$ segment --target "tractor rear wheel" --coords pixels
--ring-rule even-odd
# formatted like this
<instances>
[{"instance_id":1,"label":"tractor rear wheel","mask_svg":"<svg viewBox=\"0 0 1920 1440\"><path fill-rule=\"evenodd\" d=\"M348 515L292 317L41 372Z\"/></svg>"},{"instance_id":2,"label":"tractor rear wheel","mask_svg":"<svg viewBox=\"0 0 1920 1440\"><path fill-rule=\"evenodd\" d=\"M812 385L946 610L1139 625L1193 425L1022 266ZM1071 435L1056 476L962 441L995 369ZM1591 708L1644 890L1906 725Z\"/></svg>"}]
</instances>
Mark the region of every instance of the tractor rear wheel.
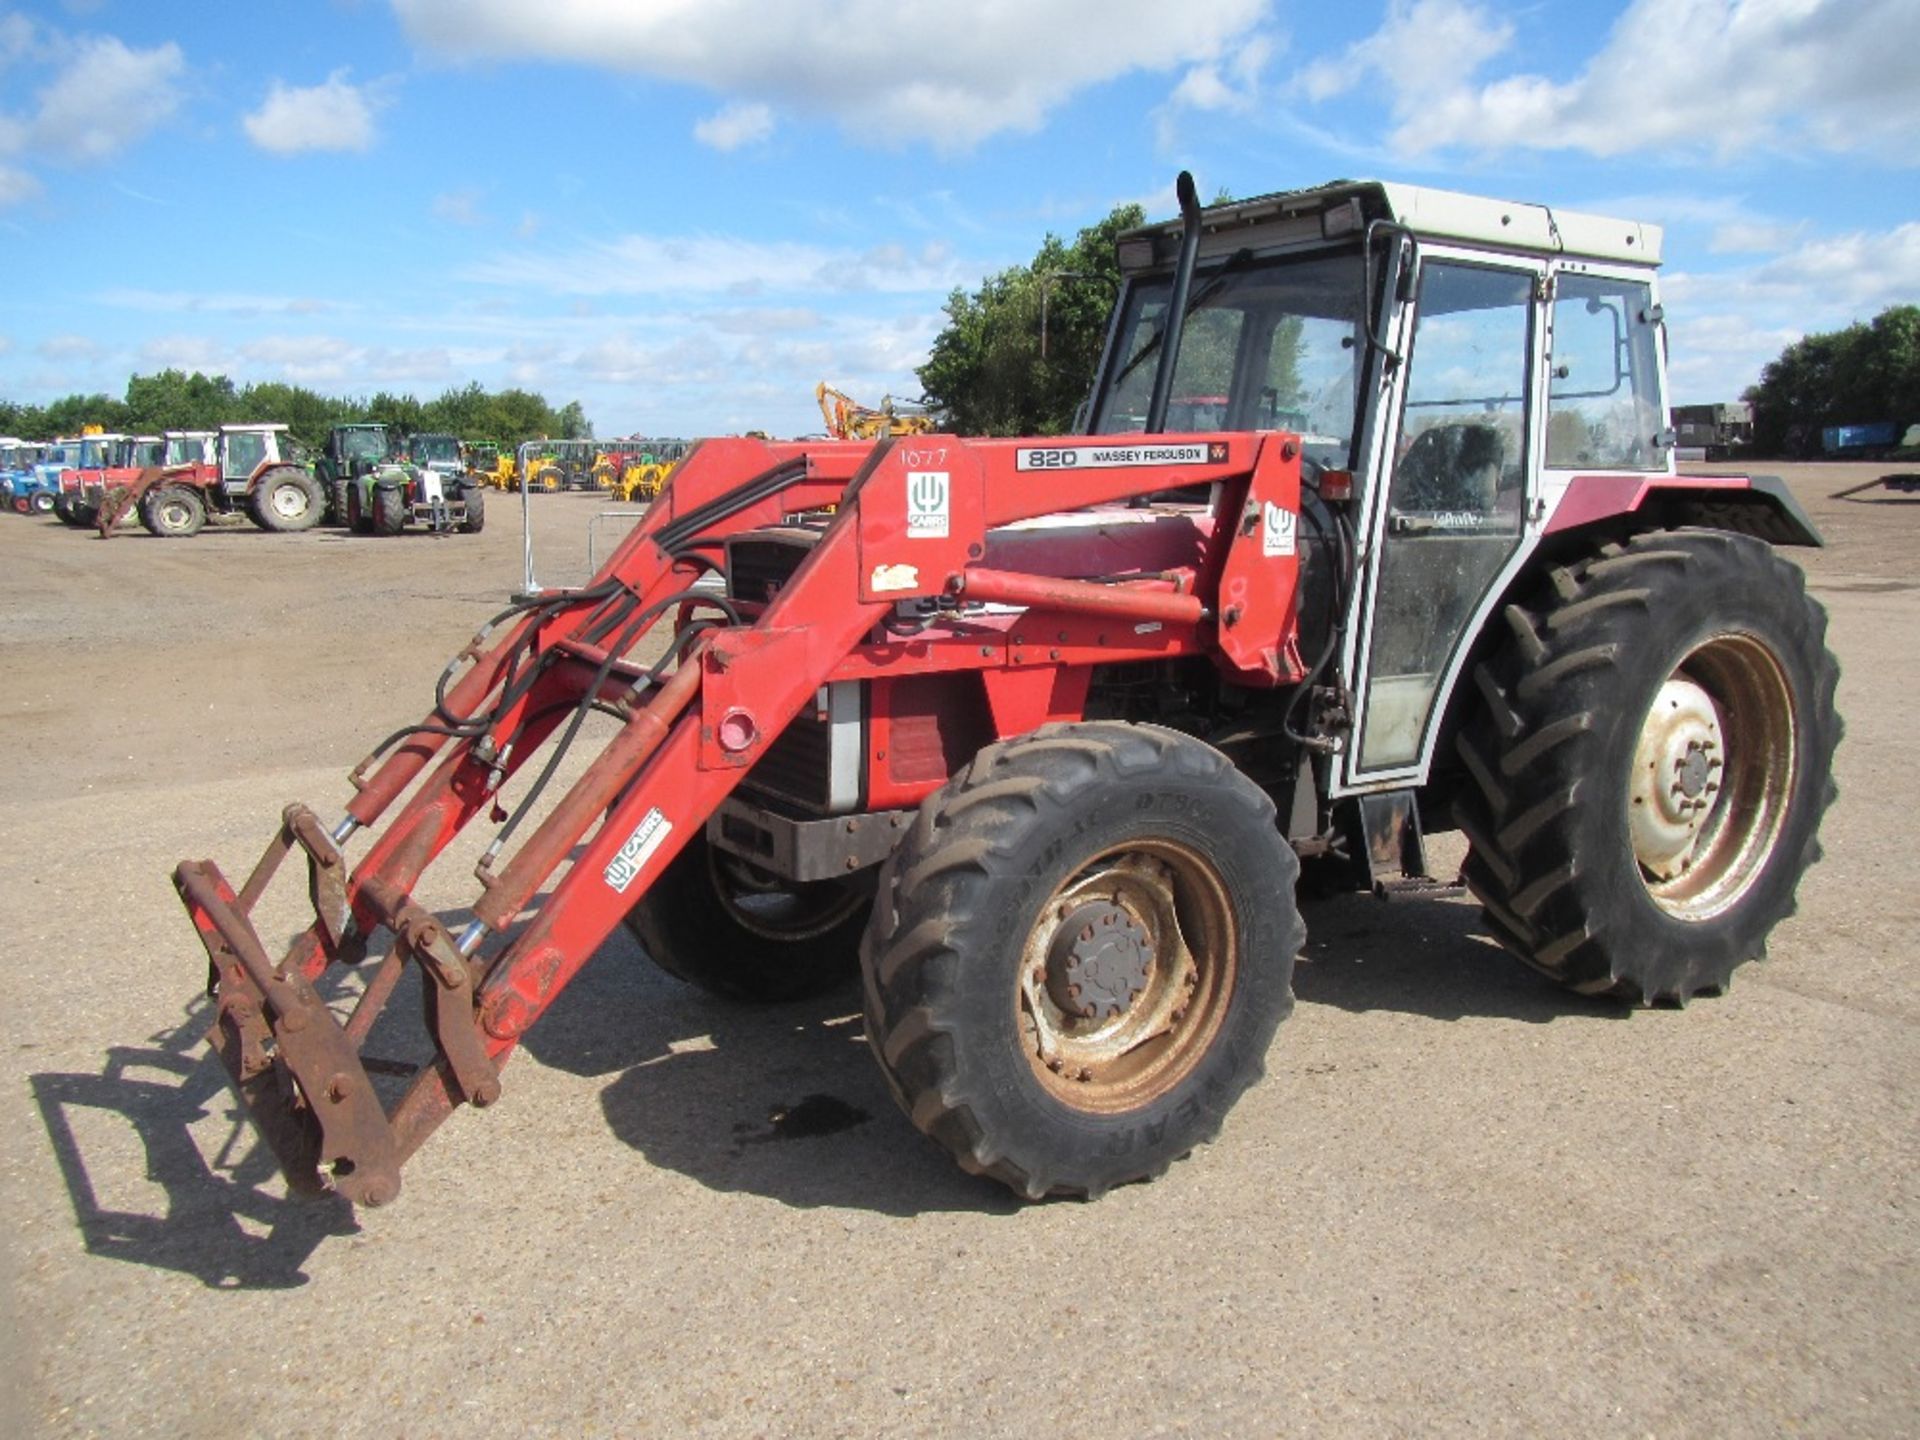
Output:
<instances>
[{"instance_id":1,"label":"tractor rear wheel","mask_svg":"<svg viewBox=\"0 0 1920 1440\"><path fill-rule=\"evenodd\" d=\"M485 503L481 487L476 483L465 487L463 496L465 507L465 514L459 528L463 533L479 533L484 529L485 513Z\"/></svg>"},{"instance_id":2,"label":"tractor rear wheel","mask_svg":"<svg viewBox=\"0 0 1920 1440\"><path fill-rule=\"evenodd\" d=\"M857 878L803 883L786 882L710 845L703 834L695 836L632 908L624 921L657 966L679 979L731 1000L759 1003L790 1001L825 992L850 979L856 971L859 939L871 909L870 887Z\"/></svg>"},{"instance_id":3,"label":"tractor rear wheel","mask_svg":"<svg viewBox=\"0 0 1920 1440\"><path fill-rule=\"evenodd\" d=\"M155 489L142 499L139 505L139 515L142 525L153 535L164 538L186 538L198 534L206 522L206 510L200 496L190 488L171 484Z\"/></svg>"},{"instance_id":4,"label":"tractor rear wheel","mask_svg":"<svg viewBox=\"0 0 1920 1440\"><path fill-rule=\"evenodd\" d=\"M343 474L336 474L326 482L327 506L327 523L337 526L350 527L351 520L349 495L353 484L351 478Z\"/></svg>"},{"instance_id":5,"label":"tractor rear wheel","mask_svg":"<svg viewBox=\"0 0 1920 1440\"><path fill-rule=\"evenodd\" d=\"M996 1178L1027 1197L1099 1194L1116 1185L1153 1177L1217 1132L1229 1108L1260 1075L1275 1029L1292 1009L1291 971L1305 931L1293 896L1299 864L1276 830L1273 802L1213 746L1160 727L1104 722L1055 725L989 748L922 806L913 828L883 869L875 913L862 949L868 1040L902 1110L971 1172Z\"/></svg>"},{"instance_id":6,"label":"tractor rear wheel","mask_svg":"<svg viewBox=\"0 0 1920 1440\"><path fill-rule=\"evenodd\" d=\"M405 527L408 513L405 493L397 486L376 486L373 491L371 528L375 535L388 536L401 534Z\"/></svg>"},{"instance_id":7,"label":"tractor rear wheel","mask_svg":"<svg viewBox=\"0 0 1920 1440\"><path fill-rule=\"evenodd\" d=\"M1795 887L1820 854L1817 827L1835 792L1830 763L1843 728L1833 703L1839 668L1825 644L1825 613L1805 592L1803 575L1760 541L1726 532L1688 530L1645 533L1552 572L1538 595L1505 609L1508 639L1475 673L1485 705L1457 743L1472 780L1456 810L1472 847L1464 872L1497 937L1524 961L1580 992L1644 1003L1683 1004L1695 994L1722 992L1738 964L1764 955L1769 934L1795 907Z\"/></svg>"},{"instance_id":8,"label":"tractor rear wheel","mask_svg":"<svg viewBox=\"0 0 1920 1440\"><path fill-rule=\"evenodd\" d=\"M318 480L304 470L284 468L270 471L258 481L250 498L250 515L261 529L279 533L304 531L320 524L325 502Z\"/></svg>"}]
</instances>

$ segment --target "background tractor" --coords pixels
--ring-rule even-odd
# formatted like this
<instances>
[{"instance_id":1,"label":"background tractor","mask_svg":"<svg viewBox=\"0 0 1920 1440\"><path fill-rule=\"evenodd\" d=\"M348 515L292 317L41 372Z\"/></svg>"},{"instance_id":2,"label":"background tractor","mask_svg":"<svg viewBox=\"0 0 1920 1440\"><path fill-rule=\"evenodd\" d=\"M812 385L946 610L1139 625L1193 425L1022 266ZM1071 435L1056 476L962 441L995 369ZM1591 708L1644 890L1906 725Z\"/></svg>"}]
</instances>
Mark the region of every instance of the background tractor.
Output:
<instances>
[{"instance_id":1,"label":"background tractor","mask_svg":"<svg viewBox=\"0 0 1920 1440\"><path fill-rule=\"evenodd\" d=\"M320 524L325 510L324 492L284 424L223 424L215 437L203 432L167 432L167 463L140 471L131 482L107 490L94 521L102 536L109 536L121 517L136 509L149 532L169 539L197 535L212 518L245 515L260 529L282 533L304 531Z\"/></svg>"},{"instance_id":2,"label":"background tractor","mask_svg":"<svg viewBox=\"0 0 1920 1440\"><path fill-rule=\"evenodd\" d=\"M389 737L355 770L343 820L293 805L240 891L207 860L174 871L217 981L211 1043L294 1186L377 1205L398 1194L402 1164L457 1104L492 1105L520 1040L621 923L666 971L735 1000L787 999L859 978L867 1042L905 1116L959 1164L1028 1196L1088 1195L1154 1176L1216 1134L1291 1011L1299 871L1386 895L1432 893L1424 836L1458 826L1489 931L1524 963L1584 994L1665 1005L1720 991L1766 944L1817 849L1840 725L1823 612L1776 547L1819 543L1783 486L1751 475L1680 476L1666 426L1656 227L1401 185L1350 181L1203 209L1182 174L1181 219L1120 237L1121 289L1081 435L1016 440L918 434L865 442L703 440L590 584L518 599L447 665L420 722ZM406 968L418 967L433 1060L399 1090L378 1089L359 1052ZM470 823L499 826L478 863L479 894L451 920L413 898L422 877ZM276 959L248 916L286 857L297 857L315 921ZM315 987L337 963L371 972L344 1025ZM1190 430L1166 429L1174 396L1209 397Z\"/></svg>"},{"instance_id":3,"label":"background tractor","mask_svg":"<svg viewBox=\"0 0 1920 1440\"><path fill-rule=\"evenodd\" d=\"M484 491L480 483L466 472L458 456L458 443L452 436L424 434L409 436L402 453L409 458L389 460L360 474L347 492L347 524L357 532L394 536L414 524L436 531L480 532L484 526Z\"/></svg>"},{"instance_id":4,"label":"background tractor","mask_svg":"<svg viewBox=\"0 0 1920 1440\"><path fill-rule=\"evenodd\" d=\"M65 523L82 529L93 525L108 492L117 487L132 484L143 470L166 463L167 441L159 435L116 438L105 446L100 467L64 470L60 476L60 492L54 501L53 512Z\"/></svg>"},{"instance_id":5,"label":"background tractor","mask_svg":"<svg viewBox=\"0 0 1920 1440\"><path fill-rule=\"evenodd\" d=\"M349 490L359 478L388 459L390 442L385 424L359 423L332 427L314 470L327 498L327 517L332 524L346 525Z\"/></svg>"}]
</instances>

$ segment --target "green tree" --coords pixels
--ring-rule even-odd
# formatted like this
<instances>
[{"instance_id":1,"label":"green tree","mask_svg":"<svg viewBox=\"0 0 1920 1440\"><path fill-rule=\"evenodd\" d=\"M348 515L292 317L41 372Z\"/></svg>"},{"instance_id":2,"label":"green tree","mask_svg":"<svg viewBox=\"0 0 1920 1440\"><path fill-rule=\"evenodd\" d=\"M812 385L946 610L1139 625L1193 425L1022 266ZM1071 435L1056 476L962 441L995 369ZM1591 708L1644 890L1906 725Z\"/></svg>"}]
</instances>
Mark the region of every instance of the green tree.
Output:
<instances>
[{"instance_id":1,"label":"green tree","mask_svg":"<svg viewBox=\"0 0 1920 1440\"><path fill-rule=\"evenodd\" d=\"M1840 331L1811 335L1791 345L1764 368L1759 383L1744 394L1754 410L1755 448L1769 454L1812 454L1819 449L1821 431L1828 426L1893 421L1905 426L1920 421L1920 306L1904 305L1887 308L1867 324L1857 323Z\"/></svg>"},{"instance_id":2,"label":"green tree","mask_svg":"<svg viewBox=\"0 0 1920 1440\"><path fill-rule=\"evenodd\" d=\"M263 382L247 386L237 398L234 408L236 417L276 421L288 424L292 435L309 448L319 449L333 425L346 422L353 408L349 402L323 396L304 387L275 382Z\"/></svg>"},{"instance_id":3,"label":"green tree","mask_svg":"<svg viewBox=\"0 0 1920 1440\"><path fill-rule=\"evenodd\" d=\"M139 433L155 434L165 430L213 429L224 423L244 418L237 412L235 387L225 375L209 375L170 368L150 375L133 375L128 379L125 394L128 427Z\"/></svg>"},{"instance_id":4,"label":"green tree","mask_svg":"<svg viewBox=\"0 0 1920 1440\"><path fill-rule=\"evenodd\" d=\"M1076 409L1088 393L1104 342L1107 318L1120 281L1114 242L1120 233L1144 223L1144 211L1135 204L1115 208L1104 220L1081 231L1070 245L1049 233L1030 265L1012 267L986 279L972 295L956 288L945 305L948 323L933 343L928 362L917 372L929 404L945 413L945 423L958 433L991 435L1058 434L1070 429Z\"/></svg>"},{"instance_id":5,"label":"green tree","mask_svg":"<svg viewBox=\"0 0 1920 1440\"><path fill-rule=\"evenodd\" d=\"M593 426L586 416L581 402L574 400L569 402L560 410L555 418L555 427L562 438L575 439L593 439Z\"/></svg>"}]
</instances>

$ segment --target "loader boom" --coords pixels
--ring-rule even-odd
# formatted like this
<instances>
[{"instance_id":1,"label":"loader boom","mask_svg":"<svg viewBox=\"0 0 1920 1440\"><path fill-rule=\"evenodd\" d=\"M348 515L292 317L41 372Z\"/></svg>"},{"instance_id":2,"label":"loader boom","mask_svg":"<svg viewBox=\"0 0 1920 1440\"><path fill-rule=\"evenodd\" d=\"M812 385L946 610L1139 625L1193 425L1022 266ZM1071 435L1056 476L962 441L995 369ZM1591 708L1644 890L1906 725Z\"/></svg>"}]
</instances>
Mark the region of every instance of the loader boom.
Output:
<instances>
[{"instance_id":1,"label":"loader boom","mask_svg":"<svg viewBox=\"0 0 1920 1440\"><path fill-rule=\"evenodd\" d=\"M359 1203L381 1204L398 1194L401 1166L458 1102L492 1103L500 1070L519 1040L820 688L840 680L979 672L1004 734L1076 715L1092 666L1210 654L1242 684L1274 687L1304 674L1290 631L1297 555L1273 548L1266 517L1299 511L1298 443L1278 433L1124 439L1085 447L930 436L872 445L707 441L694 450L651 511L587 587L523 603L454 660L432 713L357 770L346 820L328 834L304 807L293 807L255 874L237 894L210 861L182 863L175 882L210 953L217 1008L210 1040L296 1189L332 1186ZM1026 520L1194 486L1215 486L1212 506L1182 505L1202 542L1188 565L1096 579L985 566L990 531ZM543 776L481 862L474 923L456 938L409 897L424 872L540 753L566 749L591 708L619 718L618 732L523 838L517 832ZM832 508L813 552L757 613L692 587L730 536ZM409 960L422 965L435 1058L389 1112L381 1104L358 1049ZM317 918L278 963L270 962L247 917L278 864L297 847L307 854ZM337 1022L313 987L333 964L360 964L371 939L392 937L349 1020ZM648 666L633 657L662 621L700 614L709 623L677 625L663 659ZM339 846L361 827L379 831L345 882ZM905 601L931 605L934 622L896 633L886 626Z\"/></svg>"}]
</instances>

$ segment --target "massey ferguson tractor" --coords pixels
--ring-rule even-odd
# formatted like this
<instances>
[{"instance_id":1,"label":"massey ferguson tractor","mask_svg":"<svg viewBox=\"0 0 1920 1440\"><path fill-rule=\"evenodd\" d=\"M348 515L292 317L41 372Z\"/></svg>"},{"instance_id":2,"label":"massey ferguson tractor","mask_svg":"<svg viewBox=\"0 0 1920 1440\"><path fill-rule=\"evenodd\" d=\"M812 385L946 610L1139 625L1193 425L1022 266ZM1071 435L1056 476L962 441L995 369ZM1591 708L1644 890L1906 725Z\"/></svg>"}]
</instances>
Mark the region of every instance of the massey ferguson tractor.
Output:
<instances>
[{"instance_id":1,"label":"massey ferguson tractor","mask_svg":"<svg viewBox=\"0 0 1920 1440\"><path fill-rule=\"evenodd\" d=\"M1472 846L1464 873L1494 935L1523 962L1582 993L1668 1006L1722 990L1790 910L1831 796L1837 668L1799 571L1771 548L1820 541L1778 481L1677 475L1665 422L1657 228L1393 184L1348 182L1202 209L1181 176L1182 218L1120 239L1122 284L1082 435L1002 441L930 434L857 442L703 441L591 584L524 597L491 621L424 694L424 712L357 767L343 818L290 804L260 862L233 884L211 860L181 863L174 880L211 959L212 1045L295 1190L329 1187L364 1205L393 1200L404 1164L456 1105L493 1106L519 1041L622 923L669 973L740 1001L788 999L860 975L870 1049L907 1118L964 1167L1030 1196L1087 1196L1154 1175L1215 1134L1291 1010L1300 864L1387 894L1432 887L1422 837L1457 826ZM433 1060L402 1081L362 1048L407 970L417 970ZM492 826L469 910L433 911L414 897L423 876L468 824ZM304 873L313 923L277 958L248 917L289 856ZM1224 396L1215 430L1164 431L1175 395Z\"/></svg>"}]
</instances>

